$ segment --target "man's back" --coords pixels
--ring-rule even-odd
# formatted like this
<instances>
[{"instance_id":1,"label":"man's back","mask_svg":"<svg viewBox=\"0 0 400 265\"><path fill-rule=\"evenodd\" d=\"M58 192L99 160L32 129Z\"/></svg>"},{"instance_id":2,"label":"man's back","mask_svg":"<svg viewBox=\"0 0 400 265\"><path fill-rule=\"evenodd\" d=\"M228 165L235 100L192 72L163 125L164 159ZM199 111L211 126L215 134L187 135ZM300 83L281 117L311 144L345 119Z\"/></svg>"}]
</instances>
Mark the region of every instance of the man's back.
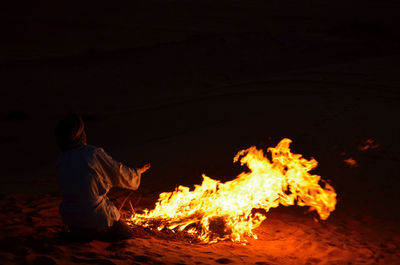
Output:
<instances>
[{"instance_id":1,"label":"man's back","mask_svg":"<svg viewBox=\"0 0 400 265\"><path fill-rule=\"evenodd\" d=\"M63 201L60 206L60 212L63 218L64 223L70 226L87 227L104 227L111 226L113 222L119 219L119 213L115 206L109 201L106 195L111 187L110 182L107 177L103 174L105 170L98 157L102 155L103 150L94 146L85 145L77 148L63 151L60 155L57 164L60 191Z\"/></svg>"},{"instance_id":2,"label":"man's back","mask_svg":"<svg viewBox=\"0 0 400 265\"><path fill-rule=\"evenodd\" d=\"M88 197L92 191L91 188L91 183L92 179L97 175L90 166L93 162L93 154L95 150L95 147L86 145L77 148L64 151L61 153L58 159L57 166L60 188L60 192L63 197L72 195L74 196L71 200L77 199L82 196L84 197Z\"/></svg>"}]
</instances>

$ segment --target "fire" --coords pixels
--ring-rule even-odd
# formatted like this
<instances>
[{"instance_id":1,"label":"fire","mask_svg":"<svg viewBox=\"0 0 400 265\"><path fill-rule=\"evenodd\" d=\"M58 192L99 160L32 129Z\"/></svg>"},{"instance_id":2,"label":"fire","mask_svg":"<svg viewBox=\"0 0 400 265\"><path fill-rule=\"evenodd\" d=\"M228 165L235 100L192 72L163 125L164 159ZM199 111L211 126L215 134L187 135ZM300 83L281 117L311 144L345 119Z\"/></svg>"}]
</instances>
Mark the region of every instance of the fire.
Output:
<instances>
[{"instance_id":1,"label":"fire","mask_svg":"<svg viewBox=\"0 0 400 265\"><path fill-rule=\"evenodd\" d=\"M239 174L234 180L223 183L203 175L203 181L201 185L195 185L193 190L181 185L173 192L161 193L154 209L150 211L146 210L141 214L135 214L127 221L132 224L139 225L159 230L168 229L174 231L184 231L206 243L212 243L222 240L229 240L237 242L243 242L247 236L257 238L253 230L259 226L266 218L265 214L272 208L282 205L287 206L291 205L308 206L319 214L320 218L326 220L335 208L336 202L336 194L333 187L324 181L317 175L313 175L308 172L317 166L317 161L313 159L307 160L299 154L290 153L289 145L292 141L288 139L282 139L276 147L266 149L271 155L271 159L267 158L262 150L252 147L238 152L234 159L234 162L240 161L241 165L247 165L250 171ZM324 183L324 187L320 186L319 182Z\"/></svg>"}]
</instances>

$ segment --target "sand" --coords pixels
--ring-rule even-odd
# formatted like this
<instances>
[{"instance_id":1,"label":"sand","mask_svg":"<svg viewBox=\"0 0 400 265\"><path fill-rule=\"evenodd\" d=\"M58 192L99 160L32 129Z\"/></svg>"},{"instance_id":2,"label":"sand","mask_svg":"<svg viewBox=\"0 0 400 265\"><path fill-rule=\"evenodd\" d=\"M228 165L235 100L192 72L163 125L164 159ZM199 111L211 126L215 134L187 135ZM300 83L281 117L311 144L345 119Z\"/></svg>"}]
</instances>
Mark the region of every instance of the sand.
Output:
<instances>
[{"instance_id":1,"label":"sand","mask_svg":"<svg viewBox=\"0 0 400 265\"><path fill-rule=\"evenodd\" d=\"M52 194L30 195L19 194L3 197L1 203L0 258L3 264L256 264L260 265L265 264L398 264L400 260L400 227L392 222L385 222L371 216L340 212L335 214L327 221L317 221L315 214L307 213L299 207L273 209L260 227L255 230L259 239L250 239L244 244L228 242L209 244L192 243L161 232L153 233L143 230L137 230L133 238L115 242L100 241L96 240L83 242L66 239L62 234L62 225L58 211L59 196ZM130 199L134 204L140 195L145 203L143 194L135 193ZM117 193L113 195L122 198L126 193Z\"/></svg>"}]
</instances>

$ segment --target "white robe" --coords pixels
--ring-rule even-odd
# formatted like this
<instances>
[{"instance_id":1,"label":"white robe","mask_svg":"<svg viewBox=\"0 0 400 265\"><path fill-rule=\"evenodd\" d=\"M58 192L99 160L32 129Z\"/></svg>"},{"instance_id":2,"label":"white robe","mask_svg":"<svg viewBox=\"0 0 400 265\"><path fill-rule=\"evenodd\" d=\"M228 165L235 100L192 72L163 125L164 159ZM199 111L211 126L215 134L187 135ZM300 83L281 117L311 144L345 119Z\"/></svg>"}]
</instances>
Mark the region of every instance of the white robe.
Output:
<instances>
[{"instance_id":1,"label":"white robe","mask_svg":"<svg viewBox=\"0 0 400 265\"><path fill-rule=\"evenodd\" d=\"M135 169L127 167L116 161L111 157L101 148L89 145L85 145L74 149L63 151L58 158L57 167L59 182L59 187L62 198L62 202L60 205L60 212L63 222L70 227L91 228L102 228L112 226L114 222L119 220L120 215L118 210L111 201L107 198L107 194L111 187L118 187L136 190L140 184L141 174Z\"/></svg>"}]
</instances>

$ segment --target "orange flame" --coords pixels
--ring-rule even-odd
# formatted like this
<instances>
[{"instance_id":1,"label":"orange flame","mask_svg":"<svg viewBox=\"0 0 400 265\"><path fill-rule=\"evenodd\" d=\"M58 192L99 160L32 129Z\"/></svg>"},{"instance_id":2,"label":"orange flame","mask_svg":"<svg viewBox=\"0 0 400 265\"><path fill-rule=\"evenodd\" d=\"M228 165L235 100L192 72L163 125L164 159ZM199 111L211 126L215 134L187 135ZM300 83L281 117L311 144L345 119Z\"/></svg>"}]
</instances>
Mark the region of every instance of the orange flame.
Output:
<instances>
[{"instance_id":1,"label":"orange flame","mask_svg":"<svg viewBox=\"0 0 400 265\"><path fill-rule=\"evenodd\" d=\"M181 185L173 192L161 193L153 211L145 210L143 214L133 214L128 222L133 224L148 227L159 230L168 229L175 231L184 231L196 237L203 242L212 243L222 240L231 240L237 242L245 241L246 236L257 238L253 230L259 226L266 218L264 214L272 208L282 205L287 206L292 205L309 206L311 210L316 210L321 219L325 220L335 208L336 200L336 194L332 186L325 182L324 189L318 183L323 182L318 175L312 175L308 172L317 166L317 161L313 159L307 160L299 154L292 154L289 149L290 139L284 139L274 148L268 148L267 151L271 153L271 161L265 156L263 151L253 147L238 152L234 159L234 163L240 160L242 165L246 164L251 172L242 172L234 180L223 183L203 175L202 185L195 185L193 190Z\"/></svg>"}]
</instances>

